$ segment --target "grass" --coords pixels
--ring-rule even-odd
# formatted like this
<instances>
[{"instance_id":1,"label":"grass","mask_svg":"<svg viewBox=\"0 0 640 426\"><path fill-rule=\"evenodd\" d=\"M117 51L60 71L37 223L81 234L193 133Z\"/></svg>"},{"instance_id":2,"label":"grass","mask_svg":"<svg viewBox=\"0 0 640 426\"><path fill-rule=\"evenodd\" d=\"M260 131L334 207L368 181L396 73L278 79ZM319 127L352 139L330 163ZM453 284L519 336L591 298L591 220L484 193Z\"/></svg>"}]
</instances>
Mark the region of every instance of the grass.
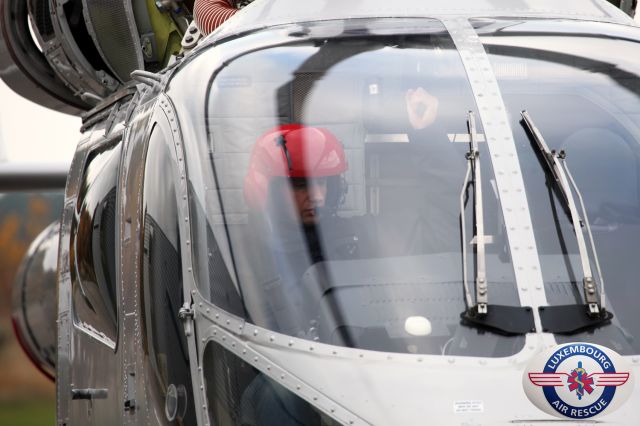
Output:
<instances>
[{"instance_id":1,"label":"grass","mask_svg":"<svg viewBox=\"0 0 640 426\"><path fill-rule=\"evenodd\" d=\"M9 402L0 402L0 425L5 426L50 426L55 425L56 420L55 415L55 401L51 400L45 400L43 401Z\"/></svg>"}]
</instances>

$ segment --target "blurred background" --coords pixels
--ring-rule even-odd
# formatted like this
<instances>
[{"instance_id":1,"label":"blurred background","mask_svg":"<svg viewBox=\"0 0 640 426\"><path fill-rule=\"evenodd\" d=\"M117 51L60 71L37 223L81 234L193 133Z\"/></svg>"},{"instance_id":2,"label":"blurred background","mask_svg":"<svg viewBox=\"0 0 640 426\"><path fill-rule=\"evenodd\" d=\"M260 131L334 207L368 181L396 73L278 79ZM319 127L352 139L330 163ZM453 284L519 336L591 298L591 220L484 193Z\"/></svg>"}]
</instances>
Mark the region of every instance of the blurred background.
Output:
<instances>
[{"instance_id":1,"label":"blurred background","mask_svg":"<svg viewBox=\"0 0 640 426\"><path fill-rule=\"evenodd\" d=\"M53 425L55 421L54 384L32 365L16 341L11 325L11 292L15 274L20 262L30 243L43 229L59 215L62 208L62 193L32 194L22 194L16 193L0 195L0 375L0 425L6 426L31 425Z\"/></svg>"},{"instance_id":2,"label":"blurred background","mask_svg":"<svg viewBox=\"0 0 640 426\"><path fill-rule=\"evenodd\" d=\"M16 340L11 323L11 292L16 272L23 256L30 244L41 231L61 214L63 202L63 192L46 193L0 193L0 426L50 426L55 424L55 385L32 365ZM0 81L0 161L19 162L63 162L70 163L79 137L80 119L48 110L25 100L16 95Z\"/></svg>"}]
</instances>

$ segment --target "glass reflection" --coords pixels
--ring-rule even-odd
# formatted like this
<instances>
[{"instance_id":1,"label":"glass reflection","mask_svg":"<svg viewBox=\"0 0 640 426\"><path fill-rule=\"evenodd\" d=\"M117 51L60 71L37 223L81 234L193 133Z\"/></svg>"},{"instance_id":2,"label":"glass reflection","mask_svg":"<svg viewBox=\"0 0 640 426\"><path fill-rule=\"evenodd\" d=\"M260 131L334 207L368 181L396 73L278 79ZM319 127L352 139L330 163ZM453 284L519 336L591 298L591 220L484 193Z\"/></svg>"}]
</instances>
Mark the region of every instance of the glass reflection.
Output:
<instances>
[{"instance_id":1,"label":"glass reflection","mask_svg":"<svg viewBox=\"0 0 640 426\"><path fill-rule=\"evenodd\" d=\"M520 159L540 257L547 298L550 305L584 303L582 292L582 271L577 244L570 220L561 203L556 189L547 176L520 121L520 111L527 110L532 116L550 148L565 151L567 164L584 199L604 280L605 306L615 315L611 325L568 336L556 336L559 341L587 341L604 345L624 354L639 354L640 321L633 301L638 297L638 286L633 284L640 273L638 262L628 261L640 256L640 168L640 67L635 59L640 52L640 35L637 30L604 24L532 21L523 23L500 22L485 30L482 39L498 77L500 88L508 108Z\"/></svg>"},{"instance_id":2,"label":"glass reflection","mask_svg":"<svg viewBox=\"0 0 640 426\"><path fill-rule=\"evenodd\" d=\"M205 348L203 362L209 418L213 424L223 426L338 426L337 422L300 397L214 342L209 342Z\"/></svg>"},{"instance_id":3,"label":"glass reflection","mask_svg":"<svg viewBox=\"0 0 640 426\"><path fill-rule=\"evenodd\" d=\"M74 310L76 323L101 336L110 346L114 347L117 333L115 268L116 246L116 191L118 167L120 158L120 143L104 147L92 153L88 159L78 199L73 223L72 242L71 246Z\"/></svg>"},{"instance_id":4,"label":"glass reflection","mask_svg":"<svg viewBox=\"0 0 640 426\"><path fill-rule=\"evenodd\" d=\"M186 140L199 155L189 155L190 185L195 263L200 291L214 303L257 324L287 334L331 344L395 352L489 356L506 356L520 350L524 339L479 331L461 324L460 313L466 309L463 293L460 230L460 193L466 170L468 146L467 114L476 108L459 56L441 24L423 20L407 34L387 35L407 30L382 19L377 36L362 29L327 39L302 41L254 51L227 64L210 82L205 118L208 142ZM492 241L487 250L487 266L492 303L520 306L486 143L480 143L486 227ZM466 209L468 228L473 226L473 208ZM470 261L468 266L471 276L476 266Z\"/></svg>"},{"instance_id":5,"label":"glass reflection","mask_svg":"<svg viewBox=\"0 0 640 426\"><path fill-rule=\"evenodd\" d=\"M184 303L182 263L176 190L174 182L175 170L175 157L171 154L172 146L171 132L167 130L163 123L158 123L152 130L147 151L144 175L143 206L143 245L141 274L143 310L143 337L152 373L150 392L169 407L174 404L176 410L166 410L166 417L172 424L196 425L196 419L187 340L183 324L177 315ZM179 393L184 388L184 394Z\"/></svg>"}]
</instances>

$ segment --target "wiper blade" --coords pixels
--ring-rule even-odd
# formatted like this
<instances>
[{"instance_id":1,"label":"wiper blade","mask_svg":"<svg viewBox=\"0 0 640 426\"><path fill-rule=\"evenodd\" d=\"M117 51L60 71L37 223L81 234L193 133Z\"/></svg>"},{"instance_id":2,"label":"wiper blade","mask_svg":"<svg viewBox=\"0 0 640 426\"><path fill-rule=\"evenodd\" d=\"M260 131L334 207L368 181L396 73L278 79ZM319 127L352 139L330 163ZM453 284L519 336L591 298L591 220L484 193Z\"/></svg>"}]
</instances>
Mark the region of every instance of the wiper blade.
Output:
<instances>
[{"instance_id":1,"label":"wiper blade","mask_svg":"<svg viewBox=\"0 0 640 426\"><path fill-rule=\"evenodd\" d=\"M525 307L494 305L488 305L488 285L486 271L484 216L481 175L475 117L471 110L468 114L468 128L470 139L470 148L467 154L468 165L460 197L460 209L463 267L463 281L467 310L460 315L466 323L494 330L503 334L514 335L524 334L535 331L535 325L531 308ZM474 239L476 246L475 303L474 305L468 283L467 262L467 249L465 215L465 195L471 181L473 185L474 209Z\"/></svg>"},{"instance_id":2,"label":"wiper blade","mask_svg":"<svg viewBox=\"0 0 640 426\"><path fill-rule=\"evenodd\" d=\"M604 298L600 298L597 284L592 271L589 254L583 231L583 225L587 230L601 288L603 288L603 282L594 242L587 217L587 213L580 192L567 167L565 151L550 150L543 137L527 111L522 111L523 121L532 138L539 153L543 157L547 173L552 176L560 193L563 206L569 213L576 238L581 261L583 276L583 288L587 318L565 318L559 321L559 317L554 314L554 310L581 312L562 306L552 306L540 308L541 318L544 328L551 332L571 332L610 320L613 316L604 308ZM585 220L581 219L572 194L569 182L571 182L578 197Z\"/></svg>"},{"instance_id":3,"label":"wiper blade","mask_svg":"<svg viewBox=\"0 0 640 426\"><path fill-rule=\"evenodd\" d=\"M481 172L479 162L479 153L474 112L468 112L468 124L470 139L470 149L466 156L468 161L468 165L466 174L460 199L461 205L462 236L463 240L462 251L463 249L463 282L465 289L465 295L468 307L472 307L473 305L468 285L466 262L466 238L464 212L464 195L470 182L471 173L473 174L474 202L474 223L476 247L476 262L477 262L475 283L476 293L476 309L478 314L487 314L488 292L486 277L485 246L482 194L482 189Z\"/></svg>"}]
</instances>

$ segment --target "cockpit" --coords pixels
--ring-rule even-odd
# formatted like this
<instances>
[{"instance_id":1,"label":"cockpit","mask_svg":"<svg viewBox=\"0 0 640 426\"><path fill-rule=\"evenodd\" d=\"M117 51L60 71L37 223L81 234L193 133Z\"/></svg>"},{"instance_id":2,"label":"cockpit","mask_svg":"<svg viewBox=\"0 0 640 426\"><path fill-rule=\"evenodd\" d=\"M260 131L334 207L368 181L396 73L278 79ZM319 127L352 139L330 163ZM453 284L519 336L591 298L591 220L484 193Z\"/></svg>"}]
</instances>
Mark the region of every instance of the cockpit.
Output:
<instances>
[{"instance_id":1,"label":"cockpit","mask_svg":"<svg viewBox=\"0 0 640 426\"><path fill-rule=\"evenodd\" d=\"M483 356L509 355L518 351L524 340L507 338L505 347L495 341L488 345L474 344L463 351L455 346L478 336L475 330L460 327L460 313L465 310L462 283L460 203L469 152L468 111L476 110L473 95L452 40L439 23L428 20L419 33L386 35L379 26L380 35L349 34L329 39L311 39L256 51L233 60L212 78L207 98L207 137L212 164L207 192L199 194L194 186L193 208L202 227L194 231L200 288L216 304L232 303L231 294L242 295L233 306L234 312L265 328L312 340L390 352L450 354L460 351ZM345 187L339 195L330 186L320 208L324 212L312 226L284 211L282 199L269 208L251 208L248 192L262 191L265 198L275 196L274 170L265 171L257 178L269 183L258 189L253 188L255 162L286 160L294 141L278 149L277 138L294 139L294 131L285 136L272 130L294 125L323 130L334 137L344 152L345 168L335 175ZM516 287L497 196L492 186L491 167L481 125L477 126L481 168L485 168L484 209L487 238L487 273L493 300L506 305L519 305ZM313 137L305 135L299 165L281 175L312 174ZM227 287L224 296L217 291L219 271L212 268L225 268ZM414 335L407 332L407 321L417 321L427 328ZM464 211L471 239L472 204L465 203ZM255 154L254 150L265 150L259 144L270 145L270 153Z\"/></svg>"},{"instance_id":2,"label":"cockpit","mask_svg":"<svg viewBox=\"0 0 640 426\"><path fill-rule=\"evenodd\" d=\"M365 19L286 26L259 31L203 49L184 65L181 80L172 81L169 93L190 93L185 138L193 269L197 290L207 302L231 316L274 333L314 343L388 353L493 358L511 357L523 350L528 332L551 332L557 342L578 340L611 346L624 355L640 354L640 326L634 301L638 297L639 256L640 220L640 69L637 62L638 33L620 27L582 22L471 20L491 67L477 71L441 21L421 19ZM585 262L594 279L598 306L612 315L567 331L554 318L537 330L531 310L586 304ZM569 186L562 186L526 122L533 123L552 155L560 153ZM504 181L523 180L523 211L512 212L507 205ZM500 164L495 129L506 131L515 149L508 172ZM528 216L535 241L521 246L510 223L519 214ZM522 253L534 260L542 281L536 283L517 280ZM484 96L500 97L506 120L487 123ZM485 73L495 79L500 94L482 92L473 77ZM466 315L474 307L494 314L489 325L475 322ZM313 171L317 164L335 161L343 165L323 174ZM330 156L316 153L328 139L338 147ZM212 344L204 353L223 360L222 347ZM300 208L295 198L301 191L312 200ZM209 75L206 81L188 80L190 68L193 75ZM259 385L247 378L244 388ZM568 210L575 203L579 217ZM542 301L532 308L530 300Z\"/></svg>"},{"instance_id":3,"label":"cockpit","mask_svg":"<svg viewBox=\"0 0 640 426\"><path fill-rule=\"evenodd\" d=\"M469 113L481 116L466 71L453 40L440 22L431 20L406 20L401 30L382 20L361 24L327 23L281 29L288 41L269 45L264 34L253 35L261 46L227 60L207 81L203 119L198 124L207 143L198 144L200 181L190 180L195 260L200 290L211 302L258 325L290 335L328 343L390 352L507 356L518 352L525 341L513 333L467 327L459 316L468 307L462 278L473 281L480 265L486 272L487 292L492 304L521 307L496 174L480 118L473 134L478 152L476 167L483 172L481 181L465 181L470 148ZM638 204L638 129L626 107L636 105L637 76L624 55L599 60L583 58L578 51L551 52L549 40L585 42L554 33L552 24L476 21L504 99L513 132L530 211L549 305L580 301L579 256L570 220L522 122L521 110L528 110L554 150L565 151L591 223L596 254L613 298L623 282L631 281L633 265L612 266L612 245L624 241L617 235L633 233ZM247 200L247 183L252 155L261 137L276 128L293 125L328 131L344 150L346 168L339 175L343 189L327 188L332 206L314 206L325 215L311 226L283 211L284 199L274 208L252 209ZM474 197L481 193L484 265L478 264L477 207ZM408 331L411 320L423 325L417 336ZM291 161L285 148L270 154ZM274 191L268 175L263 191ZM598 36L597 43L606 44L608 36ZM232 41L217 48L231 49ZM303 156L314 150L309 143ZM292 179L285 179L293 193Z\"/></svg>"}]
</instances>

